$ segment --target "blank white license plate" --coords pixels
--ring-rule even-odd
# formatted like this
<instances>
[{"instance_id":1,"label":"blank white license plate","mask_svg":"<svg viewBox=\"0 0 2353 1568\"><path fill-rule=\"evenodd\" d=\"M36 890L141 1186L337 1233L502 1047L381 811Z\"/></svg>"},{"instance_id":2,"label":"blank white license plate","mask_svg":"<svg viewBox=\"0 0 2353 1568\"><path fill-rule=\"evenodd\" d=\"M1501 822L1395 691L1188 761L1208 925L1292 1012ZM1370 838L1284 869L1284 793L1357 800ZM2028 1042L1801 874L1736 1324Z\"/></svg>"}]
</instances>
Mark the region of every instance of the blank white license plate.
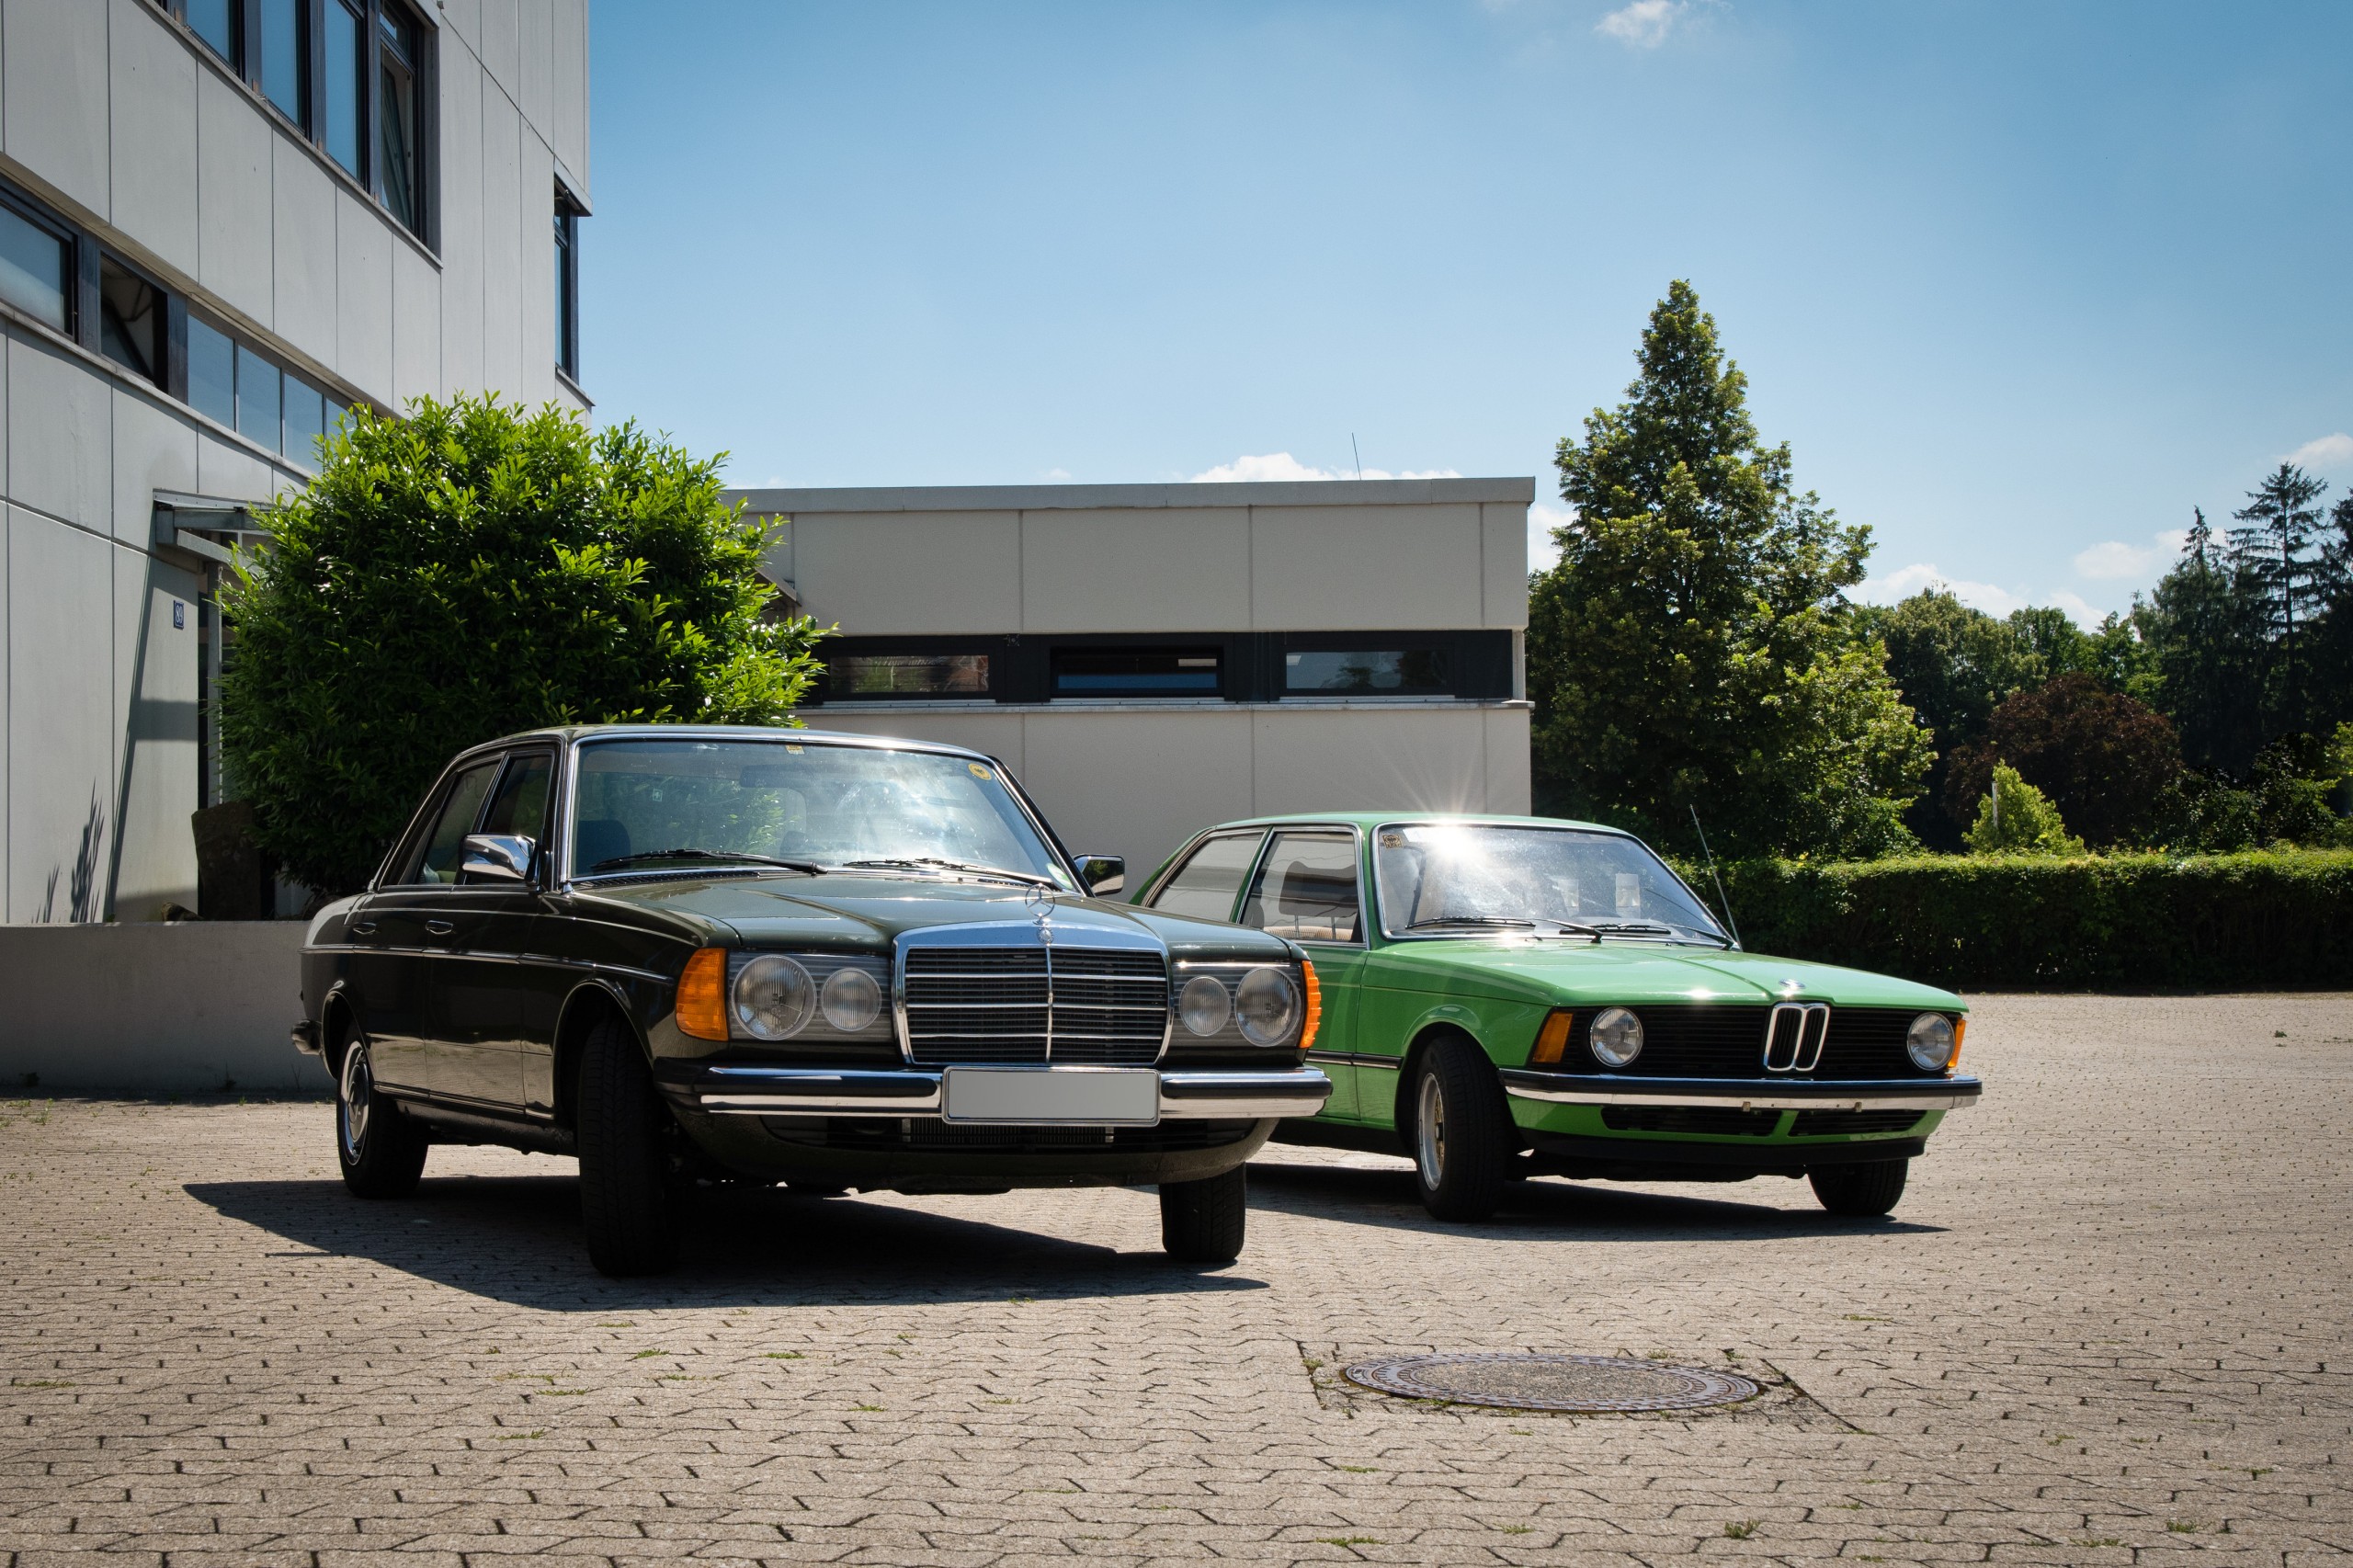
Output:
<instances>
[{"instance_id":1,"label":"blank white license plate","mask_svg":"<svg viewBox=\"0 0 2353 1568\"><path fill-rule=\"evenodd\" d=\"M1024 1069L981 1067L948 1067L944 1073L943 1115L946 1121L1040 1125L1153 1125L1159 1119L1158 1073L1148 1069Z\"/></svg>"}]
</instances>

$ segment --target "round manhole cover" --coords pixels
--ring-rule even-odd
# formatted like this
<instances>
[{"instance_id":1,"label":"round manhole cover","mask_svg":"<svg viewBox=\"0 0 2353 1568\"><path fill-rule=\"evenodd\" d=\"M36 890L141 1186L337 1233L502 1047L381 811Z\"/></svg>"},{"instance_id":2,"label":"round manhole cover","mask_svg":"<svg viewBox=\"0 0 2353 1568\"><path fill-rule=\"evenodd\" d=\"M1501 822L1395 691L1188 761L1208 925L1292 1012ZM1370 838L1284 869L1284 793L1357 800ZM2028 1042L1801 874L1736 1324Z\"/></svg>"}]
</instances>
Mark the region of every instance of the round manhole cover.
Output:
<instances>
[{"instance_id":1,"label":"round manhole cover","mask_svg":"<svg viewBox=\"0 0 2353 1568\"><path fill-rule=\"evenodd\" d=\"M1343 1376L1362 1387L1407 1397L1505 1408L1570 1412L1626 1412L1688 1409L1733 1403L1756 1396L1760 1390L1751 1381L1729 1374L1630 1358L1519 1353L1422 1355L1363 1362L1346 1367Z\"/></svg>"}]
</instances>

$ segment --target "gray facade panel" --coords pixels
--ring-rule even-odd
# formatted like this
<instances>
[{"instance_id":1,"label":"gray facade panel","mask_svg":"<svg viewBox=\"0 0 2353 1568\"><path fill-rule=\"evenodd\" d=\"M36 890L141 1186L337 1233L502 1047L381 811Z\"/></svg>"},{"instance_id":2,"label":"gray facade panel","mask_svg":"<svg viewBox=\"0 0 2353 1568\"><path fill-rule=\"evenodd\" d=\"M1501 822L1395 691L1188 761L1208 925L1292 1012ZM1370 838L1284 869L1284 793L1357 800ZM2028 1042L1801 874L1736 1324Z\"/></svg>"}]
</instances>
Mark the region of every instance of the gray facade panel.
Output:
<instances>
[{"instance_id":1,"label":"gray facade panel","mask_svg":"<svg viewBox=\"0 0 2353 1568\"><path fill-rule=\"evenodd\" d=\"M273 255L272 152L275 131L247 97L210 70L200 73L198 84L198 185L200 255L198 280L208 290L264 330L272 325L275 288Z\"/></svg>"},{"instance_id":2,"label":"gray facade panel","mask_svg":"<svg viewBox=\"0 0 2353 1568\"><path fill-rule=\"evenodd\" d=\"M192 276L199 270L198 129L198 63L182 44L153 24L136 0L111 0L112 60L110 101L112 201L116 225L162 261Z\"/></svg>"},{"instance_id":3,"label":"gray facade panel","mask_svg":"<svg viewBox=\"0 0 2353 1568\"><path fill-rule=\"evenodd\" d=\"M108 10L105 0L8 0L0 16L6 48L0 48L0 150L62 195L103 221L110 215L108 102Z\"/></svg>"},{"instance_id":4,"label":"gray facade panel","mask_svg":"<svg viewBox=\"0 0 2353 1568\"><path fill-rule=\"evenodd\" d=\"M108 384L66 350L11 332L7 344L8 494L13 501L104 535L113 528L111 411Z\"/></svg>"},{"instance_id":5,"label":"gray facade panel","mask_svg":"<svg viewBox=\"0 0 2353 1568\"><path fill-rule=\"evenodd\" d=\"M113 809L112 551L107 539L20 508L8 509L8 830L11 847L6 915L9 920L89 920L102 916Z\"/></svg>"}]
</instances>

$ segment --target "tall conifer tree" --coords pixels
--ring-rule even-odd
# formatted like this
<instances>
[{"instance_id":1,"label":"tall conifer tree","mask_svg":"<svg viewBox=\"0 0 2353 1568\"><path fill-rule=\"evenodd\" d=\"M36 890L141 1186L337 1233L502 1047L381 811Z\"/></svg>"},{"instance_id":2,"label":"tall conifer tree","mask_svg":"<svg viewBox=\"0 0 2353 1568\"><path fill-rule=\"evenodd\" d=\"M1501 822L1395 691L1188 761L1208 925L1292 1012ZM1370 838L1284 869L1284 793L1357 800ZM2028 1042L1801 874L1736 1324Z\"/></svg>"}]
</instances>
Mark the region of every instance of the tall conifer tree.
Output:
<instances>
[{"instance_id":1,"label":"tall conifer tree","mask_svg":"<svg viewBox=\"0 0 2353 1568\"><path fill-rule=\"evenodd\" d=\"M1540 799L1543 808L1625 824L1676 847L1689 846L1691 807L1705 818L1711 836L1739 850L1870 855L1911 842L1900 820L1929 766L1929 744L1888 679L1881 647L1857 629L1843 592L1863 579L1870 531L1840 523L1812 494L1793 491L1790 448L1765 445L1745 409L1745 377L1721 354L1715 325L1688 282L1677 280L1649 319L1625 403L1587 417L1584 442L1563 438L1555 460L1575 520L1558 531L1560 564L1533 581L1528 650Z\"/></svg>"}]
</instances>

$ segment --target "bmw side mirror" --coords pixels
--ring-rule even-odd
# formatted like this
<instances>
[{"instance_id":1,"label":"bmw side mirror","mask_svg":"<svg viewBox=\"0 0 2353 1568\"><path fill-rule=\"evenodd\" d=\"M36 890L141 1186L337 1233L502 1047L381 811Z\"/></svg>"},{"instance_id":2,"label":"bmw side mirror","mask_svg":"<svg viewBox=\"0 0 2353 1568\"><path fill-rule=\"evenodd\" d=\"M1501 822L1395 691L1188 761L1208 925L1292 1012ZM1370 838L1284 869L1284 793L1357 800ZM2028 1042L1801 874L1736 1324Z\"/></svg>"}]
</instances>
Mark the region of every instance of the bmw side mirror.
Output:
<instances>
[{"instance_id":1,"label":"bmw side mirror","mask_svg":"<svg viewBox=\"0 0 2353 1568\"><path fill-rule=\"evenodd\" d=\"M1124 858L1117 856L1098 855L1079 855L1074 857L1075 866L1085 888L1090 895L1106 897L1121 892L1124 887Z\"/></svg>"},{"instance_id":2,"label":"bmw side mirror","mask_svg":"<svg viewBox=\"0 0 2353 1568\"><path fill-rule=\"evenodd\" d=\"M461 877L477 877L492 881L519 882L527 881L535 849L534 840L526 835L469 835L462 843Z\"/></svg>"}]
</instances>

